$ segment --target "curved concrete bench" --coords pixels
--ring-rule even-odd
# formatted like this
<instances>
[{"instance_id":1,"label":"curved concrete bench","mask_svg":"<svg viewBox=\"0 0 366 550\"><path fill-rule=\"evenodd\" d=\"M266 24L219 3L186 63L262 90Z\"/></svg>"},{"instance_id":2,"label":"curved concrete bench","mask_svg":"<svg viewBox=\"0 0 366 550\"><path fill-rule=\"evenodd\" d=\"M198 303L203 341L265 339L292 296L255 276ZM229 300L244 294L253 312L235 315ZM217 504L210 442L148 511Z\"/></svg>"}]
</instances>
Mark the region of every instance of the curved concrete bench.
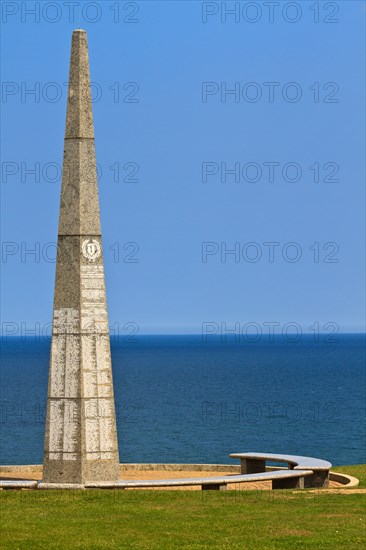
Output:
<instances>
[{"instance_id":1,"label":"curved concrete bench","mask_svg":"<svg viewBox=\"0 0 366 550\"><path fill-rule=\"evenodd\" d=\"M181 478L154 480L121 480L117 482L89 483L84 485L74 484L61 484L45 483L41 481L19 480L4 480L0 481L0 489L90 489L117 489L140 488L168 487L187 486L201 486L201 490L225 490L229 484L251 482L272 481L272 489L297 488L304 488L304 478L312 475L312 471L306 470L279 470L273 471L248 474L206 477L200 478Z\"/></svg>"},{"instance_id":2,"label":"curved concrete bench","mask_svg":"<svg viewBox=\"0 0 366 550\"><path fill-rule=\"evenodd\" d=\"M296 471L292 470L279 470L277 471L256 473L252 474L236 475L218 476L203 478L188 478L172 479L150 480L137 481L133 480L121 480L117 482L105 483L86 483L85 488L114 489L160 487L191 486L200 485L202 490L222 490L226 489L228 484L249 482L272 481L272 489L289 488L304 488L304 477L312 475L312 471L300 470ZM40 488L45 484L40 484ZM45 488L50 488L48 484Z\"/></svg>"},{"instance_id":3,"label":"curved concrete bench","mask_svg":"<svg viewBox=\"0 0 366 550\"><path fill-rule=\"evenodd\" d=\"M13 480L0 480L0 489L36 489L38 485L38 481L34 480L33 480L11 479Z\"/></svg>"},{"instance_id":4,"label":"curved concrete bench","mask_svg":"<svg viewBox=\"0 0 366 550\"><path fill-rule=\"evenodd\" d=\"M330 462L316 458L293 455L281 454L259 453L237 453L229 454L230 458L239 458L241 465L241 474L252 474L266 471L266 461L287 463L290 471L303 470L312 472L312 476L307 476L305 480L305 487L328 487L329 481L329 471L332 465Z\"/></svg>"},{"instance_id":5,"label":"curved concrete bench","mask_svg":"<svg viewBox=\"0 0 366 550\"><path fill-rule=\"evenodd\" d=\"M226 489L228 484L251 482L272 481L272 489L315 487L328 487L329 470L332 466L329 462L315 458L291 455L259 453L232 453L229 457L241 459L241 474L207 477L149 480L121 480L116 482L88 483L84 485L70 484L51 484L40 481L16 479L0 480L0 489L86 489L90 488L97 489L114 489L168 487L185 486L201 486L201 490L219 490ZM266 470L266 461L283 462L288 464L289 469Z\"/></svg>"}]
</instances>

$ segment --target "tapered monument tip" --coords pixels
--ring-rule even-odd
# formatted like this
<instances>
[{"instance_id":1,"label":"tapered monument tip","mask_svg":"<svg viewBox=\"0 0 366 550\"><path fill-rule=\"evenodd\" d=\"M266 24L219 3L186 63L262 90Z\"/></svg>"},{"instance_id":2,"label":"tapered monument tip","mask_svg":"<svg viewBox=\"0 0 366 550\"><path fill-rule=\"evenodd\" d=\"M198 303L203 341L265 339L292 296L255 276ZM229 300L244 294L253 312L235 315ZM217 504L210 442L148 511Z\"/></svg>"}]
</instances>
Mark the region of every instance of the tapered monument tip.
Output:
<instances>
[{"instance_id":1,"label":"tapered monument tip","mask_svg":"<svg viewBox=\"0 0 366 550\"><path fill-rule=\"evenodd\" d=\"M76 29L72 32L75 33L85 33L87 32L83 29Z\"/></svg>"}]
</instances>

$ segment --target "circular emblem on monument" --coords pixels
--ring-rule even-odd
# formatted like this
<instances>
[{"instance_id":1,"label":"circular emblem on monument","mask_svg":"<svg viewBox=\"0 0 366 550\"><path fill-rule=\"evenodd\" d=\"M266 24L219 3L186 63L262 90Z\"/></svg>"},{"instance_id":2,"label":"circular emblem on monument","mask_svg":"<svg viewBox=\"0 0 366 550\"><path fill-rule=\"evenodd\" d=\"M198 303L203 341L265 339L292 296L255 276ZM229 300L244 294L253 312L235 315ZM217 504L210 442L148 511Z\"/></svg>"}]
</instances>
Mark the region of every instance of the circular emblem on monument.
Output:
<instances>
[{"instance_id":1,"label":"circular emblem on monument","mask_svg":"<svg viewBox=\"0 0 366 550\"><path fill-rule=\"evenodd\" d=\"M82 246L82 252L85 258L89 260L90 261L95 261L101 254L101 247L97 240L93 239L87 239L83 241Z\"/></svg>"}]
</instances>

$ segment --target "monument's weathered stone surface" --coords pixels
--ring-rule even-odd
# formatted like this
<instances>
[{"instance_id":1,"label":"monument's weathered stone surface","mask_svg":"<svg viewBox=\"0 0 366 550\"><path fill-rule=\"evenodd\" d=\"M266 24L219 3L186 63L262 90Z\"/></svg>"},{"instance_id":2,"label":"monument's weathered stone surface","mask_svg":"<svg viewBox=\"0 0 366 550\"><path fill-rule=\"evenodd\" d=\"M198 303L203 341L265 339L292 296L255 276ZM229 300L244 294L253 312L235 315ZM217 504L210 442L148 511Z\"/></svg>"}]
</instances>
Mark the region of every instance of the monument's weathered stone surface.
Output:
<instances>
[{"instance_id":1,"label":"monument's weathered stone surface","mask_svg":"<svg viewBox=\"0 0 366 550\"><path fill-rule=\"evenodd\" d=\"M90 482L119 480L119 463L111 366L109 333L105 287L100 222L88 56L86 31L76 29L72 36L72 42L60 213L52 338L48 394L43 479L47 483L84 484Z\"/></svg>"}]
</instances>

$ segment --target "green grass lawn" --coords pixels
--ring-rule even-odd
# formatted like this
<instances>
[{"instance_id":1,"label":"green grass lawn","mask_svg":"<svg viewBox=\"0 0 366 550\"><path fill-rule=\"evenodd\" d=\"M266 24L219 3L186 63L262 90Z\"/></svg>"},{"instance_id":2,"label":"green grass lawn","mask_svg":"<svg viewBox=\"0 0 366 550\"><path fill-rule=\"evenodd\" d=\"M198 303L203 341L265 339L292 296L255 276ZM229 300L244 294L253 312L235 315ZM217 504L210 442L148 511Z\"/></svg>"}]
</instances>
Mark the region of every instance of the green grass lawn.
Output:
<instances>
[{"instance_id":1,"label":"green grass lawn","mask_svg":"<svg viewBox=\"0 0 366 550\"><path fill-rule=\"evenodd\" d=\"M132 491L89 490L85 491L2 491L0 495L1 505L1 548L8 549L58 548L67 549L71 548L168 549L172 548L275 549L297 548L326 549L340 548L345 549L360 548L366 544L365 529L365 494L344 494L303 491L299 492L289 491ZM366 484L366 466L338 467L337 470L361 478L364 487Z\"/></svg>"}]
</instances>

